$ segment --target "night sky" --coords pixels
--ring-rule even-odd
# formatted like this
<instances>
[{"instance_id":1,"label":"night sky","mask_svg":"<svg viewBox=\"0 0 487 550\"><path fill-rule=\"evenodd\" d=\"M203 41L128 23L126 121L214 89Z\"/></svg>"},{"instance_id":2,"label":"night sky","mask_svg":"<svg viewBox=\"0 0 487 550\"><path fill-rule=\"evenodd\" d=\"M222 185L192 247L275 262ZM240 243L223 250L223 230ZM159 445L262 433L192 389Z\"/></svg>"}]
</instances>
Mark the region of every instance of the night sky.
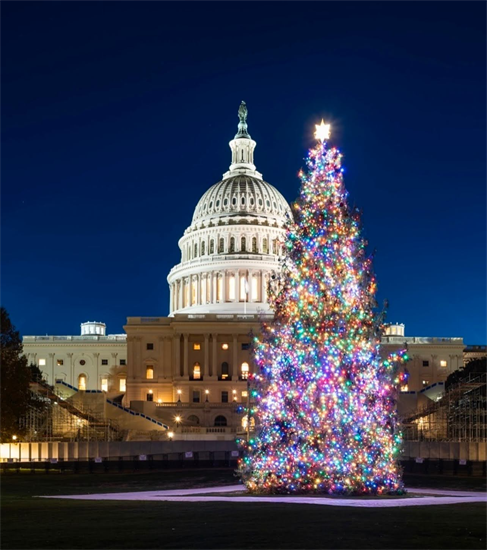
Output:
<instances>
[{"instance_id":1,"label":"night sky","mask_svg":"<svg viewBox=\"0 0 487 550\"><path fill-rule=\"evenodd\" d=\"M254 158L258 170L292 202L300 187L297 174L313 141L314 124L323 118L332 123L332 141L344 151L345 181L352 202L363 210L363 225L370 249L375 249L380 300L389 299L389 322L405 322L407 336L463 336L467 344L486 344L485 233L486 68L485 43L485 2L269 2L265 3L75 2L2 2L2 302L21 334L79 334L79 323L90 320L106 321L109 333L121 333L127 316L165 316L168 312L167 273L181 259L177 242L189 224L199 197L227 171L231 159L228 143L237 131L239 101L247 101L250 136L258 142Z\"/></svg>"}]
</instances>

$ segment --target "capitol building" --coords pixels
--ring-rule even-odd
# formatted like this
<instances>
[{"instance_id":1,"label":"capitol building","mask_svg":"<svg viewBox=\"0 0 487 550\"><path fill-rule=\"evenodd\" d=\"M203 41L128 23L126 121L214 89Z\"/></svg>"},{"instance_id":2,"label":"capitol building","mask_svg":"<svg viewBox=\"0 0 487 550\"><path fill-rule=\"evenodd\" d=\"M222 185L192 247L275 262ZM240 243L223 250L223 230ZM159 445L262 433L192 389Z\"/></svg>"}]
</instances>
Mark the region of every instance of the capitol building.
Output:
<instances>
[{"instance_id":1,"label":"capitol building","mask_svg":"<svg viewBox=\"0 0 487 550\"><path fill-rule=\"evenodd\" d=\"M197 202L191 222L178 242L182 259L168 274L170 297L167 317L128 317L124 334L107 335L105 324L96 322L82 323L80 336L25 336L23 340L24 352L29 362L39 365L47 382L66 398L82 403L91 400L106 418L110 418L132 431L132 437L143 437L144 432L177 439L231 439L240 431L247 428L244 410L249 398L247 378L254 368L250 352L252 335L259 334L261 321L273 317L267 299L268 283L279 273L286 222L292 217L290 206L278 190L263 179L254 162L256 143L249 135L246 104L242 102L238 111L239 121L236 136L230 141L231 163L221 180L210 187ZM415 395L444 381L451 372L463 366L463 338L431 338L405 337L403 325L392 325L383 340L384 354L399 349L407 341L412 360L408 365L410 376L407 392Z\"/></svg>"}]
</instances>

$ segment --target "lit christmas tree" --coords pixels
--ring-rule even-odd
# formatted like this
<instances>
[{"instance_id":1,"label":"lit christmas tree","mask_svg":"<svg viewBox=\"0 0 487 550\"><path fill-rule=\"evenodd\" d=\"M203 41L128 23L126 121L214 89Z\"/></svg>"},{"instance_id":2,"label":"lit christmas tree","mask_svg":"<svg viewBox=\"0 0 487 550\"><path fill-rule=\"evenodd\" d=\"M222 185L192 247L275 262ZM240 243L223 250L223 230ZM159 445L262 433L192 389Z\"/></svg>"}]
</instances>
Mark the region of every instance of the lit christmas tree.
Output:
<instances>
[{"instance_id":1,"label":"lit christmas tree","mask_svg":"<svg viewBox=\"0 0 487 550\"><path fill-rule=\"evenodd\" d=\"M403 490L398 459L402 440L399 432L395 401L397 389L403 375L399 375L399 365L408 360L405 349L384 360L378 355L385 313L376 313L376 281L360 230L360 212L348 205L341 164L342 154L335 148L326 149L329 127L322 122L316 129L317 146L308 153L307 172L300 172L302 183L299 199L294 206L294 223L289 224L285 244L285 258L280 276L270 288L270 300L275 312L274 322L263 325L261 338L254 341L254 355L259 371L250 382L254 405L249 413L256 421L255 436L245 443L246 449L238 471L248 490L259 493L302 493L369 494L399 493Z\"/></svg>"}]
</instances>

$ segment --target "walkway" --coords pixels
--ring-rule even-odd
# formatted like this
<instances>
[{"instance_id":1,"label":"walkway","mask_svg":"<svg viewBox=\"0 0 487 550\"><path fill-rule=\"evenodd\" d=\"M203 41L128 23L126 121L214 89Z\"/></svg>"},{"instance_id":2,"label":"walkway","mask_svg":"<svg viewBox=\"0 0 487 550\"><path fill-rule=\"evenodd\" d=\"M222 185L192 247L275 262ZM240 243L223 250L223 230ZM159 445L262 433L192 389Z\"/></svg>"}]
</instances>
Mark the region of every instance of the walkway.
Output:
<instances>
[{"instance_id":1,"label":"walkway","mask_svg":"<svg viewBox=\"0 0 487 550\"><path fill-rule=\"evenodd\" d=\"M487 503L487 494L480 492L474 492L428 489L411 489L407 497L352 497L320 496L313 497L284 495L280 496L249 496L244 494L241 485L192 489L114 493L76 495L46 496L40 498L50 498L80 500L142 501L198 502L258 503L301 504L315 505L344 506L368 508L379 508L454 504L480 502ZM238 492L242 495L224 496L229 492ZM204 496L212 493L214 496Z\"/></svg>"}]
</instances>

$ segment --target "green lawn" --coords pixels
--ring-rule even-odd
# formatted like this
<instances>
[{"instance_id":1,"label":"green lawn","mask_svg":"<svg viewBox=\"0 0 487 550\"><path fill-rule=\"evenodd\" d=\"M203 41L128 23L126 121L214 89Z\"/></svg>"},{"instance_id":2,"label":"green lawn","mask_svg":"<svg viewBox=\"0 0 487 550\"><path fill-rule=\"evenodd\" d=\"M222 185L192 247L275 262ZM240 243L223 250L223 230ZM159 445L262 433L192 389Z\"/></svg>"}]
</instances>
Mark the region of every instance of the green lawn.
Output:
<instances>
[{"instance_id":1,"label":"green lawn","mask_svg":"<svg viewBox=\"0 0 487 550\"><path fill-rule=\"evenodd\" d=\"M235 548L265 548L416 549L439 548L451 549L486 548L485 505L470 504L384 509L363 509L280 504L201 503L68 501L32 498L36 495L91 493L201 487L236 483L232 470L202 470L177 472L166 471L138 474L38 474L4 475L2 479L2 548L28 548L35 549L58 548L96 549L107 548L188 548L214 549ZM408 486L482 490L486 481L479 478L459 478L408 476Z\"/></svg>"}]
</instances>

